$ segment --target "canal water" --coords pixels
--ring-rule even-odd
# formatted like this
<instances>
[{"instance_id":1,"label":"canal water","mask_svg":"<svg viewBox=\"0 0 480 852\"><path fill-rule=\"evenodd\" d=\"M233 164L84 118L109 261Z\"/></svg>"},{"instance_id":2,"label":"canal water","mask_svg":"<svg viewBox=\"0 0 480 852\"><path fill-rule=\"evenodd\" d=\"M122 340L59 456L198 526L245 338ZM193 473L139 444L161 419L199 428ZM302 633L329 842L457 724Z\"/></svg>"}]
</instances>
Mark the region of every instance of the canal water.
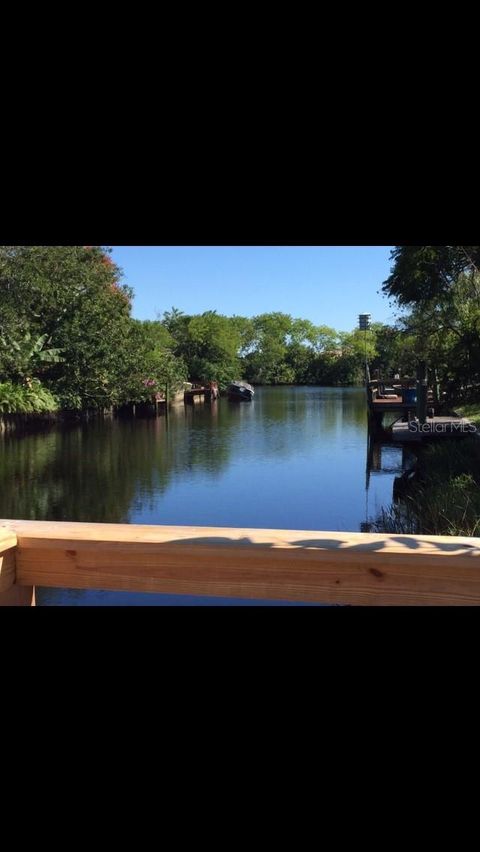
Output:
<instances>
[{"instance_id":1,"label":"canal water","mask_svg":"<svg viewBox=\"0 0 480 852\"><path fill-rule=\"evenodd\" d=\"M402 449L393 447L377 448L375 470L371 469L372 452L368 453L366 398L364 388L287 387L257 389L253 403L234 403L225 399L173 408L168 416L149 419L104 419L21 437L6 437L0 441L0 469L3 477L0 492L0 518L9 519L271 528L334 531L362 531L392 500L393 480L402 468ZM240 601L117 592L37 589L37 605L121 605L236 604Z\"/></svg>"}]
</instances>

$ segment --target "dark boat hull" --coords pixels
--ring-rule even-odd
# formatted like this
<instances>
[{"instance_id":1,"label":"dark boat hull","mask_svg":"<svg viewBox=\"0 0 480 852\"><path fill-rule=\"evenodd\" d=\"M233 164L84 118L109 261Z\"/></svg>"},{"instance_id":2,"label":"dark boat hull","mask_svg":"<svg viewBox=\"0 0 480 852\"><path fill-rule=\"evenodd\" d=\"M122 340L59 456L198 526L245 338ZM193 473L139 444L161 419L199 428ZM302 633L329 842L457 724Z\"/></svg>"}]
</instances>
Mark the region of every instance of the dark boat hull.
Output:
<instances>
[{"instance_id":1,"label":"dark boat hull","mask_svg":"<svg viewBox=\"0 0 480 852\"><path fill-rule=\"evenodd\" d=\"M253 388L242 385L230 385L227 389L227 395L229 400L234 401L251 401L253 398L254 392Z\"/></svg>"}]
</instances>

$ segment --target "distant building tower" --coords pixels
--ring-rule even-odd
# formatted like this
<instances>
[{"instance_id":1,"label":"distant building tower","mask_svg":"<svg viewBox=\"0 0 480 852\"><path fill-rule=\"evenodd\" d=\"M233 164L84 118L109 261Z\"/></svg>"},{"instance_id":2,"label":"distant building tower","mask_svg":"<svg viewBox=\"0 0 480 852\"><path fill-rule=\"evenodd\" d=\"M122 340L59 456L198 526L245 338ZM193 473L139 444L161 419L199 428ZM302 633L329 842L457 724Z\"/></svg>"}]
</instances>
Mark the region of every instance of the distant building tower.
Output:
<instances>
[{"instance_id":1,"label":"distant building tower","mask_svg":"<svg viewBox=\"0 0 480 852\"><path fill-rule=\"evenodd\" d=\"M365 313L359 315L359 329L365 332L364 336L365 342L365 379L366 385L370 380L370 374L367 357L367 332L370 326L371 315Z\"/></svg>"}]
</instances>

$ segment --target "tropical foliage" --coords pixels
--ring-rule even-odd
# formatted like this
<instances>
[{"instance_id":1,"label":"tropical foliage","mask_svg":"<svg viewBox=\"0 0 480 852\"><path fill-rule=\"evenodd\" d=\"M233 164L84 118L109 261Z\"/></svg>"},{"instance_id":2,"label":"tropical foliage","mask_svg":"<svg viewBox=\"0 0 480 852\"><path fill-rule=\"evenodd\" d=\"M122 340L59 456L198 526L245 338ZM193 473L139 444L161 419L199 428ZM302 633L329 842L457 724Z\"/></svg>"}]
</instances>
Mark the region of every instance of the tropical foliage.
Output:
<instances>
[{"instance_id":1,"label":"tropical foliage","mask_svg":"<svg viewBox=\"0 0 480 852\"><path fill-rule=\"evenodd\" d=\"M52 408L73 409L101 408L144 400L148 395L145 383L154 369L157 383L174 384L185 377L185 365L175 359L171 351L173 341L161 324L139 323L131 318L132 291L121 282L121 271L110 259L108 249L96 246L0 246L0 382L19 387L20 400L28 393L28 380L38 380L50 394ZM4 411L8 394L5 390Z\"/></svg>"},{"instance_id":2,"label":"tropical foliage","mask_svg":"<svg viewBox=\"0 0 480 852\"><path fill-rule=\"evenodd\" d=\"M10 339L0 336L0 343L1 351L0 358L7 372L14 378L20 381L25 381L33 374L41 372L45 365L58 363L62 361L61 350L53 348L46 348L48 335L44 334L33 340L31 334L28 330L20 340Z\"/></svg>"},{"instance_id":3,"label":"tropical foliage","mask_svg":"<svg viewBox=\"0 0 480 852\"><path fill-rule=\"evenodd\" d=\"M0 412L17 414L51 412L55 411L58 407L57 401L50 391L42 386L38 379L30 379L27 383L22 385L13 383L8 381L0 384Z\"/></svg>"}]
</instances>

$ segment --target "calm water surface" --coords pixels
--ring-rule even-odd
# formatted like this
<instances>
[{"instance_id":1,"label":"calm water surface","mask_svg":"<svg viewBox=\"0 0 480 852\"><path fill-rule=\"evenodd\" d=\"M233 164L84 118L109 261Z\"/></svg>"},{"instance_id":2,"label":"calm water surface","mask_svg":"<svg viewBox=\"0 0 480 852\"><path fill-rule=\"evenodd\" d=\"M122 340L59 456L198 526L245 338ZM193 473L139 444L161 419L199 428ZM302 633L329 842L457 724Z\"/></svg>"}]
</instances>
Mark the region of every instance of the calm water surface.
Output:
<instances>
[{"instance_id":1,"label":"calm water surface","mask_svg":"<svg viewBox=\"0 0 480 852\"><path fill-rule=\"evenodd\" d=\"M253 403L232 403L222 398L214 403L176 407L167 418L100 421L28 436L0 441L0 467L3 477L0 501L1 518L71 521L274 528L334 531L358 531L392 500L393 479L402 467L402 450L390 446L375 454L377 470L367 475L367 418L365 392L362 388L281 387L257 389ZM37 591L37 605L166 605L182 603L229 603L218 599L50 589Z\"/></svg>"}]
</instances>

